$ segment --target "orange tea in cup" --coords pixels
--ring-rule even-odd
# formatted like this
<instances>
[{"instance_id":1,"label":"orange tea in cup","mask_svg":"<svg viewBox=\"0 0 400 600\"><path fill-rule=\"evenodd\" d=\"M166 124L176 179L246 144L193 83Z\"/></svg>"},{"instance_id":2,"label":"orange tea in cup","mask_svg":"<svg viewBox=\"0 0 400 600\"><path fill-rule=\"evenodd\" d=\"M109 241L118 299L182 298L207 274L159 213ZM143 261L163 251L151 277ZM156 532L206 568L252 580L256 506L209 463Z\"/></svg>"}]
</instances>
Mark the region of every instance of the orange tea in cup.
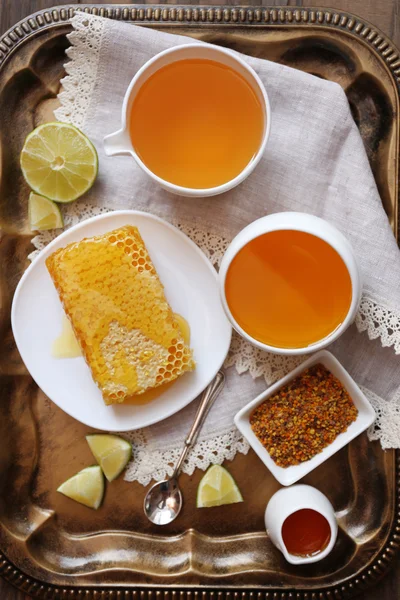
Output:
<instances>
[{"instance_id":1,"label":"orange tea in cup","mask_svg":"<svg viewBox=\"0 0 400 600\"><path fill-rule=\"evenodd\" d=\"M132 103L129 127L132 144L139 158L155 175L168 182L187 188L208 189L224 184L238 176L256 155L261 145L265 127L264 110L256 93L243 76L231 67L212 60L187 58L165 65L153 73L142 85Z\"/></svg>"},{"instance_id":2,"label":"orange tea in cup","mask_svg":"<svg viewBox=\"0 0 400 600\"><path fill-rule=\"evenodd\" d=\"M226 276L225 287L226 300L232 315L238 324L248 335L267 345L280 348L305 348L323 339L335 331L344 321L349 311L352 299L352 284L348 270L343 260L336 250L321 238L305 232L292 230L280 230L264 234L252 240L241 249L232 260Z\"/></svg>"}]
</instances>

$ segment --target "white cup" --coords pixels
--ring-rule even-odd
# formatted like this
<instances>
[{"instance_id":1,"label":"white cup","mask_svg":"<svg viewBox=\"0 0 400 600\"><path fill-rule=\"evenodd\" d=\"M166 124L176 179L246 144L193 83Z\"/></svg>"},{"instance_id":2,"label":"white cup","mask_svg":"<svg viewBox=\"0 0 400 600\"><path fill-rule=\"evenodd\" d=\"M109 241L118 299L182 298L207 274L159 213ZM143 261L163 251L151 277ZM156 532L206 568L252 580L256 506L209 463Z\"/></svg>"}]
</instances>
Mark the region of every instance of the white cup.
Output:
<instances>
[{"instance_id":1,"label":"white cup","mask_svg":"<svg viewBox=\"0 0 400 600\"><path fill-rule=\"evenodd\" d=\"M270 131L271 121L271 112L268 97L264 87L260 79L253 69L244 62L240 57L229 50L208 44L192 43L171 48L159 53L142 66L132 80L126 92L122 106L121 129L109 135L104 138L104 149L107 156L124 155L131 155L146 174L165 189L175 194L191 197L202 197L213 196L225 192L241 183L254 169L263 155ZM264 114L264 130L262 140L258 152L245 168L233 179L221 185L212 188L200 189L183 187L171 183L159 177L146 166L137 154L133 146L128 129L129 117L132 104L139 90L146 80L158 70L166 65L185 59L208 59L232 68L237 72L250 84L263 108Z\"/></svg>"},{"instance_id":2,"label":"white cup","mask_svg":"<svg viewBox=\"0 0 400 600\"><path fill-rule=\"evenodd\" d=\"M269 215L261 218L251 223L241 231L233 240L227 249L222 260L219 275L220 295L225 312L232 325L240 335L256 346L266 351L277 354L292 355L311 353L326 347L341 335L354 320L361 299L362 287L361 276L355 255L350 243L338 229L323 219L307 213L291 212L283 212ZM335 249L346 265L352 283L352 299L347 315L339 327L326 337L306 347L298 348L280 348L266 344L250 336L237 322L231 312L226 298L225 289L226 276L232 261L239 251L250 242L261 235L279 230L293 230L308 233L318 237L326 242Z\"/></svg>"},{"instance_id":3,"label":"white cup","mask_svg":"<svg viewBox=\"0 0 400 600\"><path fill-rule=\"evenodd\" d=\"M304 564L316 562L321 560L329 554L333 548L337 539L338 527L333 507L327 497L314 487L306 485L293 485L295 486L281 489L273 495L268 504L265 513L265 524L269 537L274 544L282 553L287 561L292 564ZM321 514L328 522L331 532L329 543L321 552L312 556L301 556L290 554L285 546L282 535L282 528L285 521L289 516L298 511L304 509L311 509Z\"/></svg>"}]
</instances>

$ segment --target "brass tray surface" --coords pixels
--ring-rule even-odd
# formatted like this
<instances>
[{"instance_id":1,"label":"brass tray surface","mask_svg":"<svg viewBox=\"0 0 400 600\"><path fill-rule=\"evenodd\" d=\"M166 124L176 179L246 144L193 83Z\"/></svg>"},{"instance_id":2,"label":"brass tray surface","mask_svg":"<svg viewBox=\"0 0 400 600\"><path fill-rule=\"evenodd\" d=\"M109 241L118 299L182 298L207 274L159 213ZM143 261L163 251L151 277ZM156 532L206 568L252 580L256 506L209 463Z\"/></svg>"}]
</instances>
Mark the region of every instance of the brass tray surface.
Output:
<instances>
[{"instance_id":1,"label":"brass tray surface","mask_svg":"<svg viewBox=\"0 0 400 600\"><path fill-rule=\"evenodd\" d=\"M74 503L54 491L63 480L94 461L84 438L90 430L65 414L46 398L29 376L14 345L10 324L10 309L14 288L28 263L27 255L33 249L27 219L28 190L20 174L18 157L26 134L49 116L56 105L70 26L67 22L75 7L67 6L37 13L19 23L0 39L0 222L2 230L0 249L0 323L2 334L0 350L1 403L0 442L0 574L26 593L39 598L125 600L159 598L171 599L214 598L325 600L349 598L372 584L387 571L400 543L399 456L395 451L382 452L379 443L369 443L364 434L304 479L331 498L339 517L340 533L333 553L320 563L298 567L288 565L266 536L263 518L267 500L280 487L254 454L238 455L228 466L244 493L245 503L235 506L195 510L195 493L202 471L181 478L185 501L183 512L176 522L161 529L149 523L143 515L142 505L145 489L139 484L118 480L108 486L103 506L96 512ZM399 121L398 117L400 62L398 52L381 32L353 15L323 9L135 6L85 6L87 12L191 36L288 65L340 83L345 90L362 135L386 211L396 234L398 229Z\"/></svg>"}]
</instances>

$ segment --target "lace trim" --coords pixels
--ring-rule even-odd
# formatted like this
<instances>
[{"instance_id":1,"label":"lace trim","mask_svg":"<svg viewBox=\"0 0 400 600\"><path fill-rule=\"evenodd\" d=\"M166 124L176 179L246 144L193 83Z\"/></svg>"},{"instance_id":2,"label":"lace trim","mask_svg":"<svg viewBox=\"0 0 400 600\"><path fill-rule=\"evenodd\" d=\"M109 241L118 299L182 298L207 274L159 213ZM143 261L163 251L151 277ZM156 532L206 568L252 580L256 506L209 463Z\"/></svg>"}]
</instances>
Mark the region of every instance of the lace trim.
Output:
<instances>
[{"instance_id":1,"label":"lace trim","mask_svg":"<svg viewBox=\"0 0 400 600\"><path fill-rule=\"evenodd\" d=\"M383 347L388 347L393 346L395 353L400 355L400 315L373 300L364 294L357 314L355 323L360 332L366 331L370 340L380 338Z\"/></svg>"},{"instance_id":2,"label":"lace trim","mask_svg":"<svg viewBox=\"0 0 400 600\"><path fill-rule=\"evenodd\" d=\"M65 51L70 61L65 66L67 76L61 80L62 90L58 96L62 105L53 112L57 120L65 122L71 122L79 128L83 129L91 100L96 80L99 63L100 51L105 25L105 20L78 12L71 20L74 30L67 36L72 45Z\"/></svg>"},{"instance_id":3,"label":"lace trim","mask_svg":"<svg viewBox=\"0 0 400 600\"><path fill-rule=\"evenodd\" d=\"M129 464L123 478L128 481L137 481L143 485L148 485L152 479L159 481L171 475L182 450L182 446L165 450L158 450L149 452L144 430L119 434L132 443L133 451L133 459ZM228 431L209 440L198 441L191 450L182 467L182 471L191 476L196 468L206 470L210 464L221 464L226 460L232 460L237 452L247 454L250 446L235 427Z\"/></svg>"},{"instance_id":4,"label":"lace trim","mask_svg":"<svg viewBox=\"0 0 400 600\"><path fill-rule=\"evenodd\" d=\"M379 440L383 449L399 448L400 414L400 387L390 401L384 400L373 392L363 386L359 386L370 402L376 412L376 420L368 430L368 438L372 441Z\"/></svg>"},{"instance_id":5,"label":"lace trim","mask_svg":"<svg viewBox=\"0 0 400 600\"><path fill-rule=\"evenodd\" d=\"M283 356L266 352L252 345L234 331L228 356L224 364L225 367L235 366L238 373L241 374L248 371L254 379L255 378L262 376L269 385L280 379L306 359L306 356L302 355L296 356Z\"/></svg>"}]
</instances>

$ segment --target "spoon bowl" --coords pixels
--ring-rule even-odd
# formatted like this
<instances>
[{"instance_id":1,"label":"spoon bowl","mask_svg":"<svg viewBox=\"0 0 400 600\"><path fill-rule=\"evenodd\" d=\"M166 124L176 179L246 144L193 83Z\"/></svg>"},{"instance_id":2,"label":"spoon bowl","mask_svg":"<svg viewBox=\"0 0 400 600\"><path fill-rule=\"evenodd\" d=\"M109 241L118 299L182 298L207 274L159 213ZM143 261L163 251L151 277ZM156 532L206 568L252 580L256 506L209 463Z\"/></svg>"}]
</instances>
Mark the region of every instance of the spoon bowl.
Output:
<instances>
[{"instance_id":1,"label":"spoon bowl","mask_svg":"<svg viewBox=\"0 0 400 600\"><path fill-rule=\"evenodd\" d=\"M160 481L152 486L145 497L144 510L147 516L151 522L157 525L165 525L173 521L178 515L181 509L183 501L181 492L176 478Z\"/></svg>"}]
</instances>

